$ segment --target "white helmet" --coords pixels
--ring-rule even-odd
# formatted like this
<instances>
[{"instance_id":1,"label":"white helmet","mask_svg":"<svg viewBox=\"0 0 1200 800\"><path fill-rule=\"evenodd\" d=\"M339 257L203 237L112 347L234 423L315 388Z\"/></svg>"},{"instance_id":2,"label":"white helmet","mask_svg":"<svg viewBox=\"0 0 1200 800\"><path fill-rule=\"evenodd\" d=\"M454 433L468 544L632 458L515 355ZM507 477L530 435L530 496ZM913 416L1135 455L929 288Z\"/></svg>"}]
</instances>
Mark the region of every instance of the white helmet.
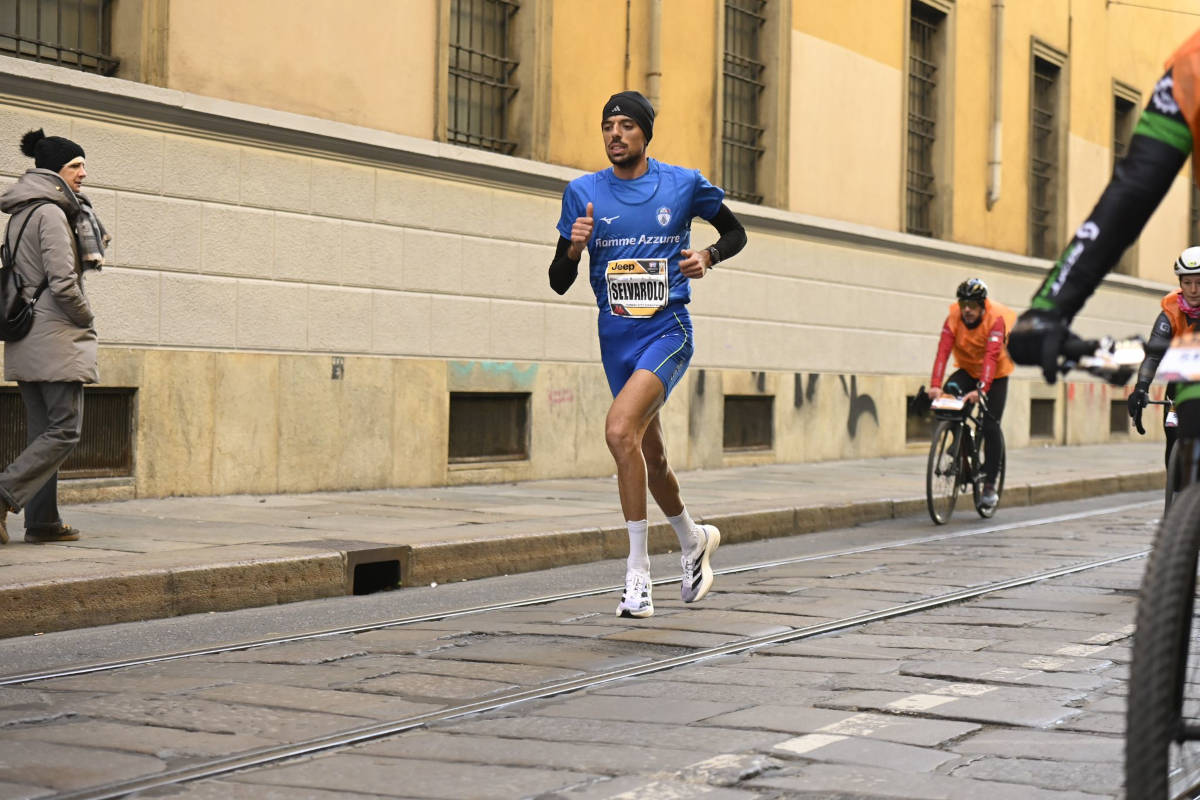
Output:
<instances>
[{"instance_id":1,"label":"white helmet","mask_svg":"<svg viewBox=\"0 0 1200 800\"><path fill-rule=\"evenodd\" d=\"M1200 275L1200 246L1194 246L1183 250L1174 265L1174 271L1177 276L1192 275Z\"/></svg>"}]
</instances>

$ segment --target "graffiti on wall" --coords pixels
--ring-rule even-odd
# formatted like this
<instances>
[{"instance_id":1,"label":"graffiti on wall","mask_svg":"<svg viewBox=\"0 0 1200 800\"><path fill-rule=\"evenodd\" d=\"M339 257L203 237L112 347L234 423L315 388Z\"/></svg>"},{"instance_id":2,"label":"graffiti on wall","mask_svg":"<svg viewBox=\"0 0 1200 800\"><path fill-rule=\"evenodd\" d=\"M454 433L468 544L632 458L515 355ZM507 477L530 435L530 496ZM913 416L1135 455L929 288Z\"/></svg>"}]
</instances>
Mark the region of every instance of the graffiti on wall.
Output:
<instances>
[{"instance_id":1,"label":"graffiti on wall","mask_svg":"<svg viewBox=\"0 0 1200 800\"><path fill-rule=\"evenodd\" d=\"M856 437L859 418L865 414L869 414L878 427L879 421L875 402L869 394L859 395L857 388L857 377L851 375L848 386L845 376L839 375L843 391L849 399L849 406L847 422L847 432L852 440Z\"/></svg>"},{"instance_id":2,"label":"graffiti on wall","mask_svg":"<svg viewBox=\"0 0 1200 800\"><path fill-rule=\"evenodd\" d=\"M878 427L879 421L876 403L870 394L859 394L856 376L838 375L844 397L848 399L846 430L851 439L856 438L860 419L868 414ZM809 374L806 379L802 373L795 373L793 403L795 408L800 409L807 405L813 404L819 384L820 375L816 373Z\"/></svg>"}]
</instances>

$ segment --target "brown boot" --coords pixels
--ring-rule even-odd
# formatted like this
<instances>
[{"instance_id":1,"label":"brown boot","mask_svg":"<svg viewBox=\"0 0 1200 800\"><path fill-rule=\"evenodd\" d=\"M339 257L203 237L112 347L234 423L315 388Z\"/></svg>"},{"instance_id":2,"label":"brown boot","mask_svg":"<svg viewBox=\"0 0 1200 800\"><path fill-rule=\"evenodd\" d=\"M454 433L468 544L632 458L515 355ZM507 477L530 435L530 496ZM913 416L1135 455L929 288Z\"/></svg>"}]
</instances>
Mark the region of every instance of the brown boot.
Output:
<instances>
[{"instance_id":1,"label":"brown boot","mask_svg":"<svg viewBox=\"0 0 1200 800\"><path fill-rule=\"evenodd\" d=\"M0 544L7 544L9 540L5 519L8 512L7 506L6 508L0 500Z\"/></svg>"},{"instance_id":2,"label":"brown boot","mask_svg":"<svg viewBox=\"0 0 1200 800\"><path fill-rule=\"evenodd\" d=\"M24 539L28 543L48 543L74 541L79 540L79 531L68 524L63 523L59 525L27 528Z\"/></svg>"}]
</instances>

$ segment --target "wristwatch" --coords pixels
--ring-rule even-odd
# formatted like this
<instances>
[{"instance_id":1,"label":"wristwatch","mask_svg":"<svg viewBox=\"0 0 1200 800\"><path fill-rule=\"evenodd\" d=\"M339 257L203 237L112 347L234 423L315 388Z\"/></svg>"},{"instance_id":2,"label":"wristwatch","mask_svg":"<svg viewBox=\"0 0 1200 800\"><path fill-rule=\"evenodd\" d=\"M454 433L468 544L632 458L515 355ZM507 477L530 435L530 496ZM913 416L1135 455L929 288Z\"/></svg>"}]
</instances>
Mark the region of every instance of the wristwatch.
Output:
<instances>
[{"instance_id":1,"label":"wristwatch","mask_svg":"<svg viewBox=\"0 0 1200 800\"><path fill-rule=\"evenodd\" d=\"M710 256L710 262L709 267L710 269L718 263L720 262L721 258L720 253L714 245L708 247L706 249Z\"/></svg>"}]
</instances>

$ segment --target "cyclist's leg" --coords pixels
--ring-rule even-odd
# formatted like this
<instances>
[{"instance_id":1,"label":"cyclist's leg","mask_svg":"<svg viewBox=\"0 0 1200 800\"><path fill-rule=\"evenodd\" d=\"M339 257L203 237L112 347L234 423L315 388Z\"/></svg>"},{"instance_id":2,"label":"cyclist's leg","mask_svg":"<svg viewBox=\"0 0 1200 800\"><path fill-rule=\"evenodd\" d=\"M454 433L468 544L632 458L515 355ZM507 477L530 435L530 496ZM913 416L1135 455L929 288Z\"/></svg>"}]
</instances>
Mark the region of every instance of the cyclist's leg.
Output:
<instances>
[{"instance_id":1,"label":"cyclist's leg","mask_svg":"<svg viewBox=\"0 0 1200 800\"><path fill-rule=\"evenodd\" d=\"M1000 463L999 459L1001 449L1000 424L1006 404L1008 380L1008 376L994 379L987 395L987 412L983 420L983 429L985 448L983 470L985 484L991 485L995 483Z\"/></svg>"},{"instance_id":2,"label":"cyclist's leg","mask_svg":"<svg viewBox=\"0 0 1200 800\"><path fill-rule=\"evenodd\" d=\"M1165 441L1165 449L1164 454L1165 464L1169 467L1170 459L1170 453L1177 439L1178 434L1178 430L1176 426L1167 427L1166 423L1167 417L1171 410L1170 406L1163 406L1163 426ZM1177 393L1178 385L1173 382L1167 385L1165 396L1169 399L1174 400Z\"/></svg>"},{"instance_id":3,"label":"cyclist's leg","mask_svg":"<svg viewBox=\"0 0 1200 800\"><path fill-rule=\"evenodd\" d=\"M957 369L946 378L943 388L944 393L956 396L962 396L975 389L978 381L970 375L965 369ZM959 444L957 431L961 429L956 426L953 444L955 454L959 452L958 448ZM969 404L966 410L970 411L971 405ZM970 430L964 427L960 430Z\"/></svg>"},{"instance_id":4,"label":"cyclist's leg","mask_svg":"<svg viewBox=\"0 0 1200 800\"><path fill-rule=\"evenodd\" d=\"M1177 466L1180 484L1177 489L1181 490L1191 483L1197 472L1197 463L1200 459L1200 455L1197 451L1197 444L1200 440L1200 383L1180 385L1175 398L1178 426L1176 430L1176 447L1180 447Z\"/></svg>"}]
</instances>

